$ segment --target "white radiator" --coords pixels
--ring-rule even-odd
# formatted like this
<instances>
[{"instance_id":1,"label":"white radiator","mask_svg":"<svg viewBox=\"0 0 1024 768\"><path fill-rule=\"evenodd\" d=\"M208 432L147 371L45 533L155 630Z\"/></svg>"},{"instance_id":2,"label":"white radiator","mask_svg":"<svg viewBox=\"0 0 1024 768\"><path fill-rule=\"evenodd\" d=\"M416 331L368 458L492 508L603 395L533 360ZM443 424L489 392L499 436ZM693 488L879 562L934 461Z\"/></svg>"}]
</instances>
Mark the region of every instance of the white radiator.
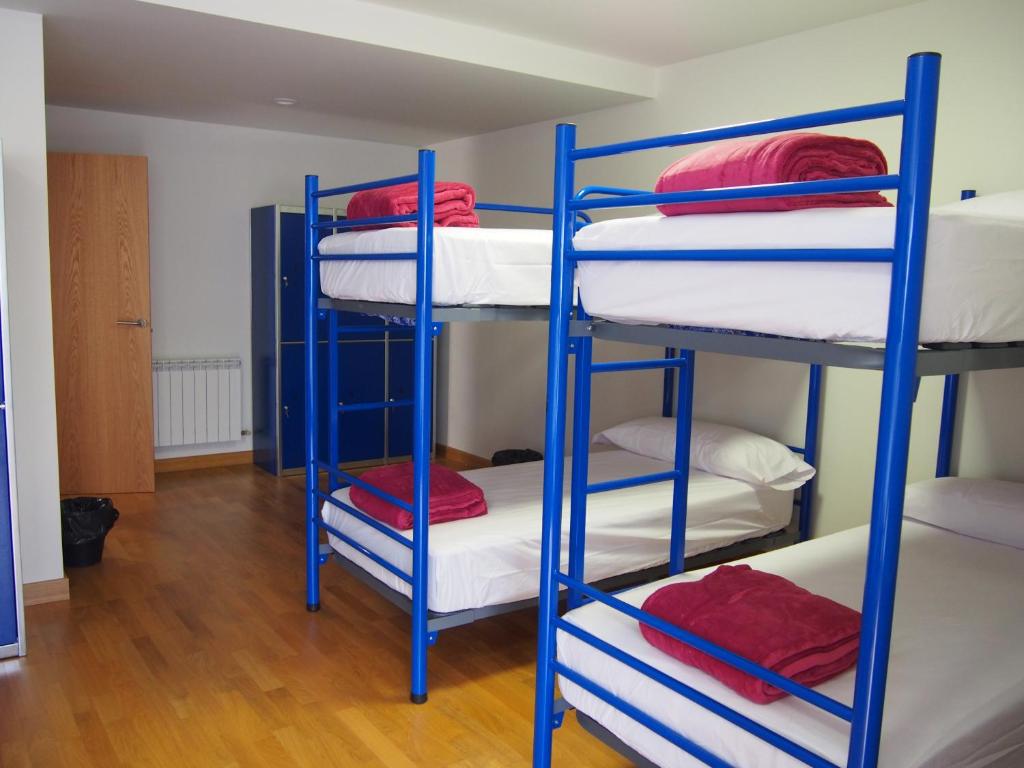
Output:
<instances>
[{"instance_id":1,"label":"white radiator","mask_svg":"<svg viewBox=\"0 0 1024 768\"><path fill-rule=\"evenodd\" d=\"M241 439L242 391L241 358L215 358L209 359L161 360L153 362L154 412L154 433L156 447L237 441Z\"/></svg>"}]
</instances>

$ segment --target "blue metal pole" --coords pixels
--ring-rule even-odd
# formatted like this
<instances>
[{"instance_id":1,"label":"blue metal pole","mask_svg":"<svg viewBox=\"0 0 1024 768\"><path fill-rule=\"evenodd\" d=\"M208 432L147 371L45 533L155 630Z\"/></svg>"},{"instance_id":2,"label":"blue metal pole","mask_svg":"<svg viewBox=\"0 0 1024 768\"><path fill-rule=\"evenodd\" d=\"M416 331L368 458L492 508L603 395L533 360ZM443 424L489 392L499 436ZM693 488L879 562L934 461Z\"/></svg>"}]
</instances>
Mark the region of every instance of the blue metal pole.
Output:
<instances>
[{"instance_id":1,"label":"blue metal pole","mask_svg":"<svg viewBox=\"0 0 1024 768\"><path fill-rule=\"evenodd\" d=\"M541 207L499 203L491 203L476 201L474 205L475 210L501 211L545 215L551 215L553 210Z\"/></svg>"},{"instance_id":2,"label":"blue metal pole","mask_svg":"<svg viewBox=\"0 0 1024 768\"><path fill-rule=\"evenodd\" d=\"M305 299L305 405L306 459L306 579L307 594L306 607L311 613L320 609L319 570L319 517L317 492L319 487L318 457L317 380L317 300L319 280L318 263L315 258L318 240L314 226L318 221L318 206L316 194L318 189L318 176L308 174L305 178L305 216L304 239L306 258L304 277Z\"/></svg>"},{"instance_id":3,"label":"blue metal pole","mask_svg":"<svg viewBox=\"0 0 1024 768\"><path fill-rule=\"evenodd\" d=\"M590 336L575 338L576 345L574 387L574 401L569 548L569 573L573 579L584 581L588 471L589 465L589 442L592 382L591 371L593 340ZM581 604L582 596L575 590L569 589L567 599L568 606L573 609ZM580 301L576 311L577 319L585 321L588 317Z\"/></svg>"},{"instance_id":4,"label":"blue metal pole","mask_svg":"<svg viewBox=\"0 0 1024 768\"><path fill-rule=\"evenodd\" d=\"M322 221L317 223L315 228L325 230L348 230L360 227L377 227L383 225L411 222L416 220L416 214L402 214L400 215L351 219L339 219Z\"/></svg>"},{"instance_id":5,"label":"blue metal pole","mask_svg":"<svg viewBox=\"0 0 1024 768\"><path fill-rule=\"evenodd\" d=\"M676 410L676 436L674 468L676 473L673 483L673 499L670 544L669 573L674 574L681 573L685 567L686 528L688 499L688 488L690 465L690 454L695 363L695 352L691 350L680 350L680 358L685 361L680 371Z\"/></svg>"},{"instance_id":6,"label":"blue metal pole","mask_svg":"<svg viewBox=\"0 0 1024 768\"><path fill-rule=\"evenodd\" d=\"M673 470L596 482L587 486L587 494L593 494L607 492L627 488L638 487L644 485L661 483L680 476L680 472Z\"/></svg>"},{"instance_id":7,"label":"blue metal pole","mask_svg":"<svg viewBox=\"0 0 1024 768\"><path fill-rule=\"evenodd\" d=\"M413 458L414 464L413 525L413 584L411 702L419 704L427 701L428 598L428 568L429 486L432 385L432 275L435 171L435 153L431 150L420 150L418 156L418 193L416 299L416 319L414 346Z\"/></svg>"},{"instance_id":8,"label":"blue metal pole","mask_svg":"<svg viewBox=\"0 0 1024 768\"><path fill-rule=\"evenodd\" d=\"M655 358L651 359L612 361L592 363L591 372L595 374L613 372L631 372L649 370L664 370L677 367L681 364L678 359Z\"/></svg>"},{"instance_id":9,"label":"blue metal pole","mask_svg":"<svg viewBox=\"0 0 1024 768\"><path fill-rule=\"evenodd\" d=\"M575 193L573 200L579 200L584 199L590 196L597 195L622 196L641 194L646 194L647 190L642 190L627 188L592 185L581 188Z\"/></svg>"},{"instance_id":10,"label":"blue metal pole","mask_svg":"<svg viewBox=\"0 0 1024 768\"><path fill-rule=\"evenodd\" d=\"M414 181L418 178L416 174L409 174L404 176L373 180L373 181L322 190L318 190L315 196L320 199L328 197L354 193L360 191L398 185Z\"/></svg>"},{"instance_id":11,"label":"blue metal pole","mask_svg":"<svg viewBox=\"0 0 1024 768\"><path fill-rule=\"evenodd\" d=\"M823 367L818 364L810 364L809 379L803 459L818 471L817 459ZM815 479L811 478L801 487L799 505L799 540L803 541L809 539L812 516Z\"/></svg>"},{"instance_id":12,"label":"blue metal pole","mask_svg":"<svg viewBox=\"0 0 1024 768\"><path fill-rule=\"evenodd\" d=\"M339 399L340 371L339 312L334 310L328 310L329 380L328 384L329 448L329 461L331 467L336 468L340 465L340 413L338 407ZM340 487L335 475L331 473L328 477L329 488L331 492Z\"/></svg>"},{"instance_id":13,"label":"blue metal pole","mask_svg":"<svg viewBox=\"0 0 1024 768\"><path fill-rule=\"evenodd\" d=\"M936 477L950 477L953 450L955 438L955 427L959 396L960 374L950 374L945 376L936 469ZM961 192L961 200L973 199L976 195L976 190L964 188Z\"/></svg>"},{"instance_id":14,"label":"blue metal pole","mask_svg":"<svg viewBox=\"0 0 1024 768\"><path fill-rule=\"evenodd\" d=\"M834 263L890 263L894 257L894 249L882 248L861 248L839 249L820 248L804 249L778 248L745 248L741 249L685 249L663 250L607 249L573 251L571 258L576 261L653 261L750 262L775 263L787 262Z\"/></svg>"},{"instance_id":15,"label":"blue metal pole","mask_svg":"<svg viewBox=\"0 0 1024 768\"><path fill-rule=\"evenodd\" d=\"M955 426L959 394L960 375L956 374L945 375L936 470L936 477L948 477L951 473L952 454L955 436Z\"/></svg>"},{"instance_id":16,"label":"blue metal pole","mask_svg":"<svg viewBox=\"0 0 1024 768\"><path fill-rule=\"evenodd\" d=\"M824 194L836 194L852 192L898 189L899 177L895 175L850 177L835 179L799 181L672 192L650 193L584 200L575 200L570 203L570 210L574 211L608 209L668 204L707 202L721 200L739 200Z\"/></svg>"},{"instance_id":17,"label":"blue metal pole","mask_svg":"<svg viewBox=\"0 0 1024 768\"><path fill-rule=\"evenodd\" d=\"M896 218L895 250L898 258L893 262L880 418L862 618L862 624L848 765L852 768L874 768L878 761L886 680L890 646L911 421L930 196L940 62L939 54L919 53L909 57L901 149L899 194Z\"/></svg>"},{"instance_id":18,"label":"blue metal pole","mask_svg":"<svg viewBox=\"0 0 1024 768\"><path fill-rule=\"evenodd\" d=\"M896 100L799 115L737 124L685 133L583 148L574 151L571 157L574 161L660 148L682 146L773 133L806 129L843 123L897 116L903 112L903 101ZM630 190L619 190L613 193L621 195Z\"/></svg>"},{"instance_id":19,"label":"blue metal pole","mask_svg":"<svg viewBox=\"0 0 1024 768\"><path fill-rule=\"evenodd\" d=\"M673 414L673 404L675 384L675 368L666 368L663 373L662 414L663 417L671 417ZM673 347L665 347L665 359L671 359L676 357L676 349Z\"/></svg>"},{"instance_id":20,"label":"blue metal pole","mask_svg":"<svg viewBox=\"0 0 1024 768\"><path fill-rule=\"evenodd\" d=\"M560 124L556 129L552 245L551 300L549 334L542 525L542 544L540 566L538 643L533 758L533 768L550 768L554 724L555 646L558 593L557 575L560 565L560 556L567 384L569 322L572 309L573 271L565 256L573 234L573 217L566 208L573 193L573 162L568 158L575 145L576 125Z\"/></svg>"}]
</instances>

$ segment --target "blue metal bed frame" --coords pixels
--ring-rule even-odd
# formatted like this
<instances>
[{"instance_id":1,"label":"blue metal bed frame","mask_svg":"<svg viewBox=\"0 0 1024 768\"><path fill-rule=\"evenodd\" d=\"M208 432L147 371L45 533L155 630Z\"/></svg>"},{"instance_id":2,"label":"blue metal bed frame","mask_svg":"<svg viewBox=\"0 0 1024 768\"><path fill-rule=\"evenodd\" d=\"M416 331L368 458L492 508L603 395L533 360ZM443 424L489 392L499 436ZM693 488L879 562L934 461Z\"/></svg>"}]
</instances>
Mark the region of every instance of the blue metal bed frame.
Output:
<instances>
[{"instance_id":1,"label":"blue metal bed frame","mask_svg":"<svg viewBox=\"0 0 1024 768\"><path fill-rule=\"evenodd\" d=\"M547 320L548 310L540 307L432 307L435 153L431 150L419 150L417 173L321 190L317 175L305 177L305 249L307 257L305 275L306 315L305 319L306 413L306 564L307 610L314 612L320 609L319 568L330 559L331 547L320 544L320 530L326 531L413 587L411 601L390 589L388 597L411 613L412 623L412 659L410 698L416 704L427 700L427 648L435 642L439 629L479 618L475 613L441 622L428 611L426 586L428 557L428 516L431 415L433 396L433 338L440 334L444 322L459 320ZM328 318L328 337L332 343L343 334L366 333L366 327L340 325L339 311L412 319L414 323L413 399L407 400L338 405L337 388L340 361L336 343L329 344L330 414L330 456L326 462L317 455L318 433L317 321L325 313ZM339 415L347 411L390 408L411 406L413 413L413 437L414 491L412 504L396 498L339 467ZM322 261L414 261L416 266L416 301L414 306L319 299L319 266ZM319 221L319 200L409 182L418 182L418 209L416 214L343 220ZM417 228L416 251L367 255L320 256L317 247L320 231L396 224L415 221ZM319 514L320 503L327 501L412 551L412 570L407 572L323 521ZM330 493L349 484L363 489L413 514L412 541L353 507L334 498ZM552 209L527 206L479 203L478 209L551 215ZM328 476L328 492L320 491L321 472Z\"/></svg>"},{"instance_id":2,"label":"blue metal bed frame","mask_svg":"<svg viewBox=\"0 0 1024 768\"><path fill-rule=\"evenodd\" d=\"M556 128L551 316L549 338L543 532L533 766L543 768L550 766L553 731L561 722L563 707L554 702L555 677L558 673L708 765L729 767L725 761L557 660L556 631L565 631L750 732L807 765L836 768L830 762L659 672L558 617L559 587L570 589L575 605L585 599L601 602L777 687L851 724L847 768L870 768L877 765L892 622L912 408L918 376L947 374L937 469L940 476L950 472L959 371L1024 366L1024 348L950 348L918 351L918 338L941 56L931 52L909 56L904 99L589 148L575 147L575 125L563 124ZM576 382L589 380L588 372L603 370L589 360L589 340L594 337L817 364L882 370L883 380L860 647L852 707L789 680L581 582L585 494L605 490L608 484L587 485L585 468L573 466L569 573L560 572L563 462L566 423L568 355L575 349ZM580 307L575 320L571 319L574 266L583 260L879 262L893 265L886 348L653 326L628 326L589 319ZM572 216L580 211L678 203L861 191L898 190L894 247L882 249L744 249L740 250L574 251ZM657 194L604 187L596 200L574 192L574 167L578 161L639 151L891 117L903 118L899 174ZM673 571L683 569L681 536L685 536L685 492L677 478L677 496L683 496L673 515ZM687 470L689 403L679 400L675 472ZM589 387L575 387L573 443L578 446L589 409ZM671 363L692 374L689 353L683 352Z\"/></svg>"},{"instance_id":3,"label":"blue metal bed frame","mask_svg":"<svg viewBox=\"0 0 1024 768\"><path fill-rule=\"evenodd\" d=\"M950 475L949 467L956 433L955 424L958 402L958 388L959 374L948 374L946 378L942 406L942 417L938 442L938 460L936 477L945 477ZM637 768L659 768L656 764L649 760L620 739L615 734L593 718L581 711L576 711L576 719L583 729L628 759ZM564 717L562 713L571 707L563 700L556 700L556 718ZM584 635L594 637L572 625L568 626L573 626L575 636L580 637ZM604 643L598 638L594 638L595 647L606 647L608 643ZM965 191L964 198L973 197L973 191ZM656 669L651 676L659 675Z\"/></svg>"},{"instance_id":4,"label":"blue metal bed frame","mask_svg":"<svg viewBox=\"0 0 1024 768\"><path fill-rule=\"evenodd\" d=\"M412 616L412 675L410 699L419 704L427 699L426 651L437 640L438 631L538 604L536 598L450 613L431 612L426 604L428 526L424 524L429 488L431 413L433 376L432 341L446 322L524 320L549 320L548 307L472 306L432 306L433 197L422 191L434 189L434 151L420 150L417 174L320 190L318 176L306 176L306 358L306 555L307 611L319 611L319 568L332 557L355 577ZM367 326L344 326L338 317L341 311L414 320L414 396L410 399L342 404L338 403L339 357L336 339L345 334L366 334ZM347 412L410 406L413 410L414 499L412 505L395 498L339 467L340 415ZM416 260L417 296L415 305L318 298L319 263L331 260ZM320 199L417 180L420 213L406 216L321 221L318 215ZM334 256L318 254L319 232L413 221L419 226L416 252ZM806 485L797 498L794 521L783 530L705 553L692 559L692 568L788 545L805 536L812 503L812 485ZM325 522L318 511L326 501L412 551L414 565L410 574ZM414 521L412 541L331 494L336 490L354 484L412 513ZM308 341L316 338L318 320L326 314L328 320L329 356L329 455L326 462L317 453L319 421L316 414L318 345ZM320 531L331 534L411 586L413 599L387 586L325 543L320 544ZM609 370L641 370L652 367L664 368L662 414L672 416L675 371L679 362L674 349L666 349L660 365L648 365L646 361L618 364ZM813 385L809 393L804 447L793 447L809 464L815 464L821 388ZM616 589L666 575L663 566L602 580L601 588ZM552 216L552 208L477 202L476 209ZM692 403L692 363L678 390L678 403ZM584 211L573 217L575 229L591 221ZM320 490L320 473L327 474L328 492ZM812 382L820 381L820 366L812 366ZM593 187L580 194L605 193L606 188ZM585 456L588 448L584 439L581 451Z\"/></svg>"}]
</instances>

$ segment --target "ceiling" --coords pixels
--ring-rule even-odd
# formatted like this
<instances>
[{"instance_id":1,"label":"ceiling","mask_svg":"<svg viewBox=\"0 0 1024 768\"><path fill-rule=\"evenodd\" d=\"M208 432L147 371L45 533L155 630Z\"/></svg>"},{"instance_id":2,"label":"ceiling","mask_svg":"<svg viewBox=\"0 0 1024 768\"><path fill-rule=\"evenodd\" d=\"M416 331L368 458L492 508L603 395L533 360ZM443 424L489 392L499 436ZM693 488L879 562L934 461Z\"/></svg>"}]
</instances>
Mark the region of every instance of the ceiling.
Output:
<instances>
[{"instance_id":1,"label":"ceiling","mask_svg":"<svg viewBox=\"0 0 1024 768\"><path fill-rule=\"evenodd\" d=\"M464 22L648 65L662 66L919 2L920 0L720 0L514 0L370 0L374 3Z\"/></svg>"},{"instance_id":2,"label":"ceiling","mask_svg":"<svg viewBox=\"0 0 1024 768\"><path fill-rule=\"evenodd\" d=\"M657 96L659 66L901 5L911 0L772 0L589 0L585 3L568 0L373 0L0 0L0 6L44 14L47 103L53 104L372 140L417 146L575 114ZM276 106L274 97L296 98L294 107Z\"/></svg>"}]
</instances>

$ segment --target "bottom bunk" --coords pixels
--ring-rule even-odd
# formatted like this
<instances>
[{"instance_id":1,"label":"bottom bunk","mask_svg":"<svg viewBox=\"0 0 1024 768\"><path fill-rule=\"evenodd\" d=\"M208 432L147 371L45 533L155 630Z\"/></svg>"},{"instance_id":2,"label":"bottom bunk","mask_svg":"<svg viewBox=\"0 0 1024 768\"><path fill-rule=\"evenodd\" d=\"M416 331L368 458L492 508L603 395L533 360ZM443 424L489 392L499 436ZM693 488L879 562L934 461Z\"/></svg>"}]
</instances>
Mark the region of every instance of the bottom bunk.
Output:
<instances>
[{"instance_id":1,"label":"bottom bunk","mask_svg":"<svg viewBox=\"0 0 1024 768\"><path fill-rule=\"evenodd\" d=\"M945 504L933 493L916 506L909 494L902 544L880 763L888 768L1005 767L1024 765L1024 614L1020 609L1024 580L1024 550L1020 549L1020 491L1005 512L1017 517L1016 533L1005 533L1014 523L984 521L972 503L973 491L953 494ZM846 765L849 726L825 712L791 696L767 705L750 702L706 674L659 651L643 639L636 621L613 609L594 602L566 614L565 620L624 652L819 755L829 764ZM804 764L560 629L557 637L558 659L571 673L583 676L732 765L780 768ZM858 609L862 598L868 527L861 527L746 559L752 567L782 576L811 591ZM562 675L558 683L565 700L582 714L581 724L629 757L665 768L691 768L702 763ZM841 702L852 703L855 673L852 669L814 689ZM660 586L676 581L698 579L707 572L696 571L624 592L618 598L637 607Z\"/></svg>"},{"instance_id":2,"label":"bottom bunk","mask_svg":"<svg viewBox=\"0 0 1024 768\"><path fill-rule=\"evenodd\" d=\"M541 542L541 492L543 463L537 462L466 471L461 474L485 491L488 515L431 526L428 574L428 608L435 613L466 611L535 599L538 591ZM750 553L731 548L746 541L766 549L795 541L794 492L755 486L742 481L694 470L690 474L686 539L688 556L709 553L724 559ZM601 493L589 499L585 580L595 581L665 565L668 561L673 483L664 482ZM411 551L328 502L321 511L325 522L407 572L411 567ZM610 450L590 454L590 481L594 482L666 471L672 464L622 450ZM342 557L359 566L385 586L408 597L411 593L410 585L330 534L331 547ZM334 492L335 497L348 504L348 488ZM769 536L782 530L792 535ZM569 538L567 516L564 537ZM411 530L402 533L411 540Z\"/></svg>"}]
</instances>

